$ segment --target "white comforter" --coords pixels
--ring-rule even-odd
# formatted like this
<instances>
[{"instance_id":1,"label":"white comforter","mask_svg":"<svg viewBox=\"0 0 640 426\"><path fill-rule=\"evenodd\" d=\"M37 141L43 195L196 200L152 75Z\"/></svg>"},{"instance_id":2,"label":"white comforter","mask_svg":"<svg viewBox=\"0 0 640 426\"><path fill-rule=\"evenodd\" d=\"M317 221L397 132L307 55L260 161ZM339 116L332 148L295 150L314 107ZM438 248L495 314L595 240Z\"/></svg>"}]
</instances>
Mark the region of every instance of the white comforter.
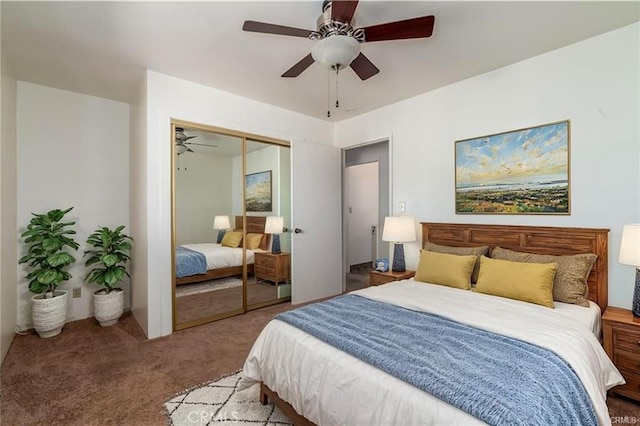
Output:
<instances>
[{"instance_id":1,"label":"white comforter","mask_svg":"<svg viewBox=\"0 0 640 426\"><path fill-rule=\"evenodd\" d=\"M234 248L223 246L213 243L203 243L201 244L186 244L182 246L201 253L205 256L207 265L207 270L219 269L229 267L242 266L243 260L242 247ZM247 264L254 264L254 251L251 250L247 250Z\"/></svg>"},{"instance_id":2,"label":"white comforter","mask_svg":"<svg viewBox=\"0 0 640 426\"><path fill-rule=\"evenodd\" d=\"M298 329L275 319L267 325L256 341L245 362L241 387L247 387L261 381L287 401L302 415L317 424L372 425L460 425L483 424L478 419L315 338ZM600 424L607 425L611 424L606 405L606 389L625 382L589 328L561 312L537 305L441 286L406 280L352 292L361 296L416 310L431 312L483 329L519 339L550 349L565 359L579 376L594 405Z\"/></svg>"}]
</instances>

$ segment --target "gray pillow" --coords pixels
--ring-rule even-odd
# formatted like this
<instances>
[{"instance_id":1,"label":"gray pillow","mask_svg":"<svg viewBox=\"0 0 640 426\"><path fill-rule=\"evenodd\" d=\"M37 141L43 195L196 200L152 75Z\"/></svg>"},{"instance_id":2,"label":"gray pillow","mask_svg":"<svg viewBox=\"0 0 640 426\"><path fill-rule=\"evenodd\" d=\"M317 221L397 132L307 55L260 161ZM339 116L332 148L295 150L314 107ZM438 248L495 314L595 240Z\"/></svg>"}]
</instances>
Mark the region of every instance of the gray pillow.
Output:
<instances>
[{"instance_id":1,"label":"gray pillow","mask_svg":"<svg viewBox=\"0 0 640 426\"><path fill-rule=\"evenodd\" d=\"M490 257L497 259L519 262L530 263L557 263L557 269L553 285L553 298L557 301L589 307L587 279L598 255L593 254L561 255L562 256L548 255L544 255L514 251L495 246Z\"/></svg>"}]
</instances>

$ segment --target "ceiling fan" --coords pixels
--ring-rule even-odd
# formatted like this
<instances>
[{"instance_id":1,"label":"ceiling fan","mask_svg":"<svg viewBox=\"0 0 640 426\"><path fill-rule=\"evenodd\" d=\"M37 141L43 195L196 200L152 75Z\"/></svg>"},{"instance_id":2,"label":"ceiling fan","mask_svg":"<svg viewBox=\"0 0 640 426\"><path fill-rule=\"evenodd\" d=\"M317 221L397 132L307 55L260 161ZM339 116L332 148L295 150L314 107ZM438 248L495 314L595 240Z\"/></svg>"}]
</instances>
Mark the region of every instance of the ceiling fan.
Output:
<instances>
[{"instance_id":1,"label":"ceiling fan","mask_svg":"<svg viewBox=\"0 0 640 426\"><path fill-rule=\"evenodd\" d=\"M191 142L187 141L194 138L198 136L186 136L184 133L184 128L180 127L175 127L175 134L176 152L178 156L186 152L194 152L190 147L190 145L202 146L215 148L217 145L206 144Z\"/></svg>"},{"instance_id":2,"label":"ceiling fan","mask_svg":"<svg viewBox=\"0 0 640 426\"><path fill-rule=\"evenodd\" d=\"M317 41L310 53L283 74L282 77L297 77L316 61L325 67L337 71L350 66L361 80L365 80L377 74L379 70L360 50L360 43L382 41L421 38L426 38L432 36L435 19L432 15L360 28L356 26L354 15L359 1L343 0L324 0L322 6L322 13L317 21L317 27L315 31L254 21L245 21L243 27L244 31L292 36L308 38Z\"/></svg>"}]
</instances>

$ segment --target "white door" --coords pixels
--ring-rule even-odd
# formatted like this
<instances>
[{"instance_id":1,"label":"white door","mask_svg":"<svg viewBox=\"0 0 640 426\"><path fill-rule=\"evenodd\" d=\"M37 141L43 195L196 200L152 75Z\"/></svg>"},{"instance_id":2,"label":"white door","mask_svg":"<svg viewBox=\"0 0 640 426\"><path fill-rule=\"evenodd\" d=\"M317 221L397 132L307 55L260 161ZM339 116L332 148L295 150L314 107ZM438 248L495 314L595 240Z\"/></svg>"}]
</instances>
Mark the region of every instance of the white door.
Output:
<instances>
[{"instance_id":1,"label":"white door","mask_svg":"<svg viewBox=\"0 0 640 426\"><path fill-rule=\"evenodd\" d=\"M342 229L341 206L342 201L341 188L341 150L333 146L295 141L291 144L292 170L292 238L291 272L292 286L292 305L339 294L342 290Z\"/></svg>"},{"instance_id":2,"label":"white door","mask_svg":"<svg viewBox=\"0 0 640 426\"><path fill-rule=\"evenodd\" d=\"M378 162L374 162L346 167L346 176L345 176L347 187L346 193L347 209L347 271L350 266L374 262L377 256L377 242L376 235L372 233L372 227L378 227Z\"/></svg>"}]
</instances>

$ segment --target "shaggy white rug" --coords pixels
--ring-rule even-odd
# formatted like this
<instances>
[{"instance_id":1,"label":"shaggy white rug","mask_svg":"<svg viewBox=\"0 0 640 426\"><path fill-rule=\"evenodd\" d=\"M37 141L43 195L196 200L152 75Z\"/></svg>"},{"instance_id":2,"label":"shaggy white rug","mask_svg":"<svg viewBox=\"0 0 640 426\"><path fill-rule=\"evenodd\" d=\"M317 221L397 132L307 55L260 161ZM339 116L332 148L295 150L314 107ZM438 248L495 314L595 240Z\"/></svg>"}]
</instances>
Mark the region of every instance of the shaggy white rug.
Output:
<instances>
[{"instance_id":1,"label":"shaggy white rug","mask_svg":"<svg viewBox=\"0 0 640 426\"><path fill-rule=\"evenodd\" d=\"M199 283L187 284L176 286L176 297L180 297L195 294L203 293L223 289L242 286L243 284L242 278L234 277L229 277L225 278L217 279Z\"/></svg>"},{"instance_id":2,"label":"shaggy white rug","mask_svg":"<svg viewBox=\"0 0 640 426\"><path fill-rule=\"evenodd\" d=\"M165 402L165 408L169 417L169 424L179 426L185 425L232 424L258 424L272 426L291 425L290 420L272 403L263 406L259 401L259 385L255 385L242 391L236 390L241 377L241 371L232 375L227 376L210 383L189 389Z\"/></svg>"}]
</instances>

